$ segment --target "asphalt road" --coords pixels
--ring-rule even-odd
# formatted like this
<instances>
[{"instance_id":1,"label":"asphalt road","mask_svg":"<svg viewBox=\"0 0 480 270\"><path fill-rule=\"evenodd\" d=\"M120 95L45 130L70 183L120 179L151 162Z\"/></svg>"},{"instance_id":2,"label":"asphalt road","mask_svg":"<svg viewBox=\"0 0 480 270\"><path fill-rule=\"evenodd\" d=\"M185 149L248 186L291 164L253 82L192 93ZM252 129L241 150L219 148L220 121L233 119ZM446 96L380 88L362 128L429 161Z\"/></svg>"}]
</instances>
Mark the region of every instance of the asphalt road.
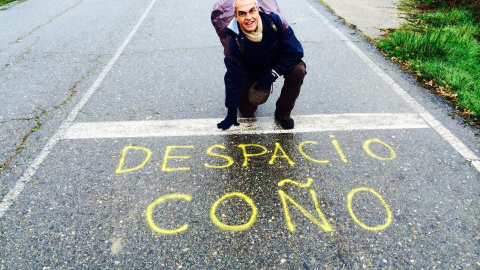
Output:
<instances>
[{"instance_id":1,"label":"asphalt road","mask_svg":"<svg viewBox=\"0 0 480 270\"><path fill-rule=\"evenodd\" d=\"M278 0L280 7L304 47L308 73L293 115L297 125L293 131L283 131L273 122L273 113L282 82L277 82L271 99L259 109L255 119L242 119L240 127L225 131L217 130L216 123L224 117L223 50L209 19L213 1L182 2L158 0L111 1L75 0L28 0L0 12L0 136L1 162L7 166L0 173L0 269L152 268L157 269L377 269L480 268L480 179L479 142L475 137L476 130L461 125L462 120L449 115L452 108L417 85L414 80L387 61L356 32L346 26L319 2Z\"/></svg>"}]
</instances>

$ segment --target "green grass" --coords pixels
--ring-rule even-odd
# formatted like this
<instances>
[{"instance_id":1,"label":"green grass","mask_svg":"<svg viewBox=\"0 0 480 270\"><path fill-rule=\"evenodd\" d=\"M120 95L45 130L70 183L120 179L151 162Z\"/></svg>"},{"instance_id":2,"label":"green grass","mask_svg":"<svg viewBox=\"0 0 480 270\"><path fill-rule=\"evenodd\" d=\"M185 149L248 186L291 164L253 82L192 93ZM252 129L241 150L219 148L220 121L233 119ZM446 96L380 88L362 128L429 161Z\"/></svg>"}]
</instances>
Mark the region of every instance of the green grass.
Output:
<instances>
[{"instance_id":1,"label":"green grass","mask_svg":"<svg viewBox=\"0 0 480 270\"><path fill-rule=\"evenodd\" d=\"M392 33L386 38L378 42L377 46L383 50L388 56L402 64L404 68L415 74L427 85L437 89L444 96L453 101L473 117L480 117L480 21L478 15L469 10L450 8L435 9L410 17L410 24Z\"/></svg>"},{"instance_id":2,"label":"green grass","mask_svg":"<svg viewBox=\"0 0 480 270\"><path fill-rule=\"evenodd\" d=\"M16 0L0 0L0 6L3 5L7 4Z\"/></svg>"}]
</instances>

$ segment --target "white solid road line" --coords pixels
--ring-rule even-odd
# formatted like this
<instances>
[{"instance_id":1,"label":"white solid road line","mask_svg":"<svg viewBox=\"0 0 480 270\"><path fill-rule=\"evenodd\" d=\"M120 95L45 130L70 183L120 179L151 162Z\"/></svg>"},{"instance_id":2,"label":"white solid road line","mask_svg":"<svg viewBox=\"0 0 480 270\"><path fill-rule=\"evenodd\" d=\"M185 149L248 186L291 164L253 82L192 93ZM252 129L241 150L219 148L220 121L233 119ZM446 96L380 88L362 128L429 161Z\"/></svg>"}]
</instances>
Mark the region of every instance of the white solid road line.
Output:
<instances>
[{"instance_id":1,"label":"white solid road line","mask_svg":"<svg viewBox=\"0 0 480 270\"><path fill-rule=\"evenodd\" d=\"M76 123L69 128L64 135L63 139L120 138L147 137L204 136L238 134L257 134L290 133L357 130L402 129L430 128L422 118L416 114L397 114L386 113L382 114L340 114L306 115L294 116L295 122L295 128L291 130L285 130L275 124L273 117L245 118L240 118L239 121L242 124L238 127L232 126L229 130L225 131L218 129L215 124L223 119L190 119L168 120L144 121L116 122L102 122Z\"/></svg>"},{"instance_id":2,"label":"white solid road line","mask_svg":"<svg viewBox=\"0 0 480 270\"><path fill-rule=\"evenodd\" d=\"M318 16L324 24L328 26L334 33L342 39L349 48L353 51L393 89L404 101L417 111L428 124L435 130L459 153L467 160L471 162L474 167L480 172L480 160L473 151L472 151L448 129L443 126L440 122L416 101L402 88L387 74L377 65L360 50L357 46L335 27L309 3L305 0L304 2L314 14Z\"/></svg>"},{"instance_id":3,"label":"white solid road line","mask_svg":"<svg viewBox=\"0 0 480 270\"><path fill-rule=\"evenodd\" d=\"M152 0L147 8L132 30L119 48L92 85L84 95L80 101L69 114L67 118L42 150L40 154L26 170L20 179L16 183L14 187L9 191L0 204L0 218L3 217L10 206L16 199L23 190L25 186L25 183L29 182L31 178L35 173L38 168L49 154L61 138L63 138L65 133L77 116L79 112L98 88L99 86L107 75L139 28L157 0Z\"/></svg>"}]
</instances>

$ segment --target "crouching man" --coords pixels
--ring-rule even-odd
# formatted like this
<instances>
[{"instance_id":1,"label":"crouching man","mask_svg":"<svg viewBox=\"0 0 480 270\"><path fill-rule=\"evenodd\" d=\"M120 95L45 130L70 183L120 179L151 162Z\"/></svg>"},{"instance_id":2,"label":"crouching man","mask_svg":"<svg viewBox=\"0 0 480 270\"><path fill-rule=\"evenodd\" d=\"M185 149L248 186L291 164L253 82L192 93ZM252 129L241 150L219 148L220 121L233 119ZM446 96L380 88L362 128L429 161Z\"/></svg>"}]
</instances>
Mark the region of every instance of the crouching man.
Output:
<instances>
[{"instance_id":1,"label":"crouching man","mask_svg":"<svg viewBox=\"0 0 480 270\"><path fill-rule=\"evenodd\" d=\"M256 0L235 0L234 5L234 18L225 31L231 36L228 48L230 57L224 59L227 70L224 78L226 90L225 104L228 110L226 118L217 124L218 128L227 129L234 125L240 125L237 121L237 109L243 117L253 117L259 103L253 100L251 96L256 94L254 90L268 94L274 81L280 76L284 76L285 81L279 98L276 103L275 118L284 129L294 129L294 121L291 117L291 112L299 95L301 86L306 72L306 67L303 61L303 48L295 36L293 31L284 20L274 13L267 14L258 7Z\"/></svg>"}]
</instances>

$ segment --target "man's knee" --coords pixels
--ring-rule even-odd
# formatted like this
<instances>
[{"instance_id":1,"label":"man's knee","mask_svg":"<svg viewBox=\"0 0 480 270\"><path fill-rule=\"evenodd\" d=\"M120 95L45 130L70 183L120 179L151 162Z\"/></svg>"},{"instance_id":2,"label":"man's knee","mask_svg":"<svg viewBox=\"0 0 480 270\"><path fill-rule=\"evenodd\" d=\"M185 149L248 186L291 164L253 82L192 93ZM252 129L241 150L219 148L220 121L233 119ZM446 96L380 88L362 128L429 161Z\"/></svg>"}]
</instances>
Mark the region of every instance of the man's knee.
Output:
<instances>
[{"instance_id":1,"label":"man's knee","mask_svg":"<svg viewBox=\"0 0 480 270\"><path fill-rule=\"evenodd\" d=\"M305 76L307 72L306 71L306 65L302 60L294 67L296 68L296 72L298 72L298 75L303 77Z\"/></svg>"},{"instance_id":2,"label":"man's knee","mask_svg":"<svg viewBox=\"0 0 480 270\"><path fill-rule=\"evenodd\" d=\"M301 61L296 65L289 71L287 76L293 78L299 79L303 79L307 73L306 70L306 66L304 62L302 61Z\"/></svg>"}]
</instances>

